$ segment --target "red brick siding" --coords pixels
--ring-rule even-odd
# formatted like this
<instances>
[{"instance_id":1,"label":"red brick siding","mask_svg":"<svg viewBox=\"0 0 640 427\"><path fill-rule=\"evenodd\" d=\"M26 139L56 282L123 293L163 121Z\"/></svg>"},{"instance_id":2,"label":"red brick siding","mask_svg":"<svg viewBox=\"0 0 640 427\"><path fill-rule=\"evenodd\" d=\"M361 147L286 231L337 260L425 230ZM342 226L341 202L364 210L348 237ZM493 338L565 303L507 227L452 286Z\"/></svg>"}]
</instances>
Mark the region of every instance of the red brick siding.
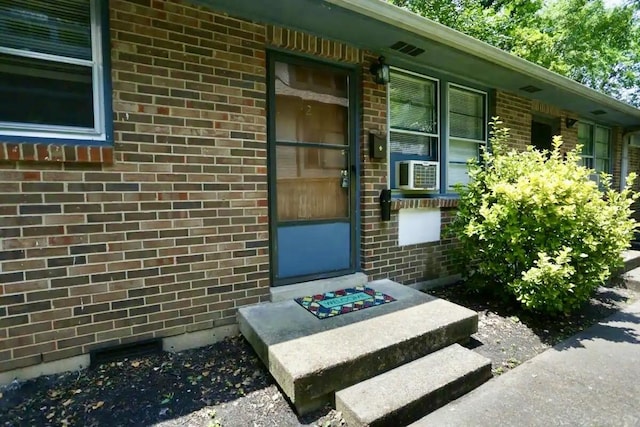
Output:
<instances>
[{"instance_id":1,"label":"red brick siding","mask_svg":"<svg viewBox=\"0 0 640 427\"><path fill-rule=\"evenodd\" d=\"M115 163L74 163L71 157L63 158L64 162L2 161L0 165L1 234L0 265L0 372L89 352L93 348L139 339L168 336L234 323L236 308L268 298L268 255L264 27L172 1L141 1L111 0L113 103L115 122Z\"/></svg>"},{"instance_id":2,"label":"red brick siding","mask_svg":"<svg viewBox=\"0 0 640 427\"><path fill-rule=\"evenodd\" d=\"M536 100L532 100L515 94L503 91L496 91L496 114L500 119L505 127L509 128L511 137L509 143L511 147L520 150L524 150L531 141L531 123L534 115L538 115L559 120L560 124L560 134L563 139L563 153L575 147L577 143L577 123L570 128L566 127L566 118L577 118L576 114L555 107Z\"/></svg>"},{"instance_id":3,"label":"red brick siding","mask_svg":"<svg viewBox=\"0 0 640 427\"><path fill-rule=\"evenodd\" d=\"M510 139L509 143L511 147L520 150L524 150L531 140L531 127L532 115L531 100L526 98L502 91L496 91L496 114L503 123L503 126L510 129Z\"/></svg>"}]
</instances>

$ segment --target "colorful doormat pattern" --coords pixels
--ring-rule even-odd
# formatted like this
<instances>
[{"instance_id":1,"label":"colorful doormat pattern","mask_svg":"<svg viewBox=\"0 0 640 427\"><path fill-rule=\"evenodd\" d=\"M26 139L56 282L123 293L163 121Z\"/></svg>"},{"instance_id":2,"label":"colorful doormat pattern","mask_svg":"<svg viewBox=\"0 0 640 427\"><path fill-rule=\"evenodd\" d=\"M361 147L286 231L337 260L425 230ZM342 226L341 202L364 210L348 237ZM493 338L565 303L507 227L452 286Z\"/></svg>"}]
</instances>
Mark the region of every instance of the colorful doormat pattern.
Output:
<instances>
[{"instance_id":1,"label":"colorful doormat pattern","mask_svg":"<svg viewBox=\"0 0 640 427\"><path fill-rule=\"evenodd\" d=\"M317 295L295 298L295 301L318 318L323 319L384 304L395 301L394 297L364 286L344 289Z\"/></svg>"}]
</instances>

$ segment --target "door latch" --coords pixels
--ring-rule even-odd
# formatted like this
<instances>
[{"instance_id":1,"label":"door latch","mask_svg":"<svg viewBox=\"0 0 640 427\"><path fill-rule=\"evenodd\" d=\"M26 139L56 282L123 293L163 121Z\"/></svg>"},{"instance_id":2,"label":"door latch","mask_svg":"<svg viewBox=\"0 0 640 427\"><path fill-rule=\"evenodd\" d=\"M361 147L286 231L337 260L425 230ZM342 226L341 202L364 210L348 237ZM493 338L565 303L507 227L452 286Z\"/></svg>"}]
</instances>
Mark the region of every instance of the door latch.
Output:
<instances>
[{"instance_id":1,"label":"door latch","mask_svg":"<svg viewBox=\"0 0 640 427\"><path fill-rule=\"evenodd\" d=\"M349 188L349 174L348 170L341 170L341 187L344 188Z\"/></svg>"}]
</instances>

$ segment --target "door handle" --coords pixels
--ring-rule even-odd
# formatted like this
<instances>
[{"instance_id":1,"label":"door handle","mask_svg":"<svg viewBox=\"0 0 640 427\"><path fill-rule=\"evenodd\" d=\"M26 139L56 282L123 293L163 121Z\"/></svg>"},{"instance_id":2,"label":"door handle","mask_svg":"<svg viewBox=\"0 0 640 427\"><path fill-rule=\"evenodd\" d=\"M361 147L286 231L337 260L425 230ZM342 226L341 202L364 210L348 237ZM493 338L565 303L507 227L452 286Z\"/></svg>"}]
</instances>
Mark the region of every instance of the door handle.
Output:
<instances>
[{"instance_id":1,"label":"door handle","mask_svg":"<svg viewBox=\"0 0 640 427\"><path fill-rule=\"evenodd\" d=\"M344 169L342 170L341 171L341 187L344 188L349 188L349 171L345 169Z\"/></svg>"}]
</instances>

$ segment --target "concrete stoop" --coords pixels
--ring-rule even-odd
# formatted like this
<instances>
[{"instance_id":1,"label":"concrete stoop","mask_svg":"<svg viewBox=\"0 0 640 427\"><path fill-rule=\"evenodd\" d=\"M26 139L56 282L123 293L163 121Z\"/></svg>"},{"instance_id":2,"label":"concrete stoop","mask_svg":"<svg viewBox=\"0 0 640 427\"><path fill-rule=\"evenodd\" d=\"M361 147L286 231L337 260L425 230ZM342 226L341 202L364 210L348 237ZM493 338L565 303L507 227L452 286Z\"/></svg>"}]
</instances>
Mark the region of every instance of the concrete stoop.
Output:
<instances>
[{"instance_id":1,"label":"concrete stoop","mask_svg":"<svg viewBox=\"0 0 640 427\"><path fill-rule=\"evenodd\" d=\"M369 282L368 286L394 297L395 302L322 320L318 319L291 299L273 303L267 303L241 308L238 313L240 330L272 374L299 414L304 414L334 401L336 392L343 390L343 396L349 396L349 387L387 372L392 376L401 375L407 380L429 383L432 377L434 390L430 391L420 387L415 388L433 397L467 389L463 384L469 379L470 387L484 377L487 368L481 367L478 374L465 371L465 360L473 358L460 346L450 347L429 359L424 356L467 339L477 331L477 314L473 311L388 280ZM451 366L456 365L460 356L461 377L452 380L450 386L441 385L446 373L459 372ZM391 370L414 361L421 370L417 372L410 367L393 374ZM439 397L436 401L447 401L451 398Z\"/></svg>"},{"instance_id":2,"label":"concrete stoop","mask_svg":"<svg viewBox=\"0 0 640 427\"><path fill-rule=\"evenodd\" d=\"M640 267L640 251L636 250L625 250L622 255L624 264L621 274L624 274L633 270Z\"/></svg>"},{"instance_id":3,"label":"concrete stoop","mask_svg":"<svg viewBox=\"0 0 640 427\"><path fill-rule=\"evenodd\" d=\"M621 277L625 288L640 292L640 266L624 273Z\"/></svg>"},{"instance_id":4,"label":"concrete stoop","mask_svg":"<svg viewBox=\"0 0 640 427\"><path fill-rule=\"evenodd\" d=\"M634 250L628 250L623 253L623 258L624 264L620 271L614 272L611 279L610 283L614 286L622 285L626 288L637 291L640 291L640 251Z\"/></svg>"},{"instance_id":5,"label":"concrete stoop","mask_svg":"<svg viewBox=\"0 0 640 427\"><path fill-rule=\"evenodd\" d=\"M336 409L341 412L349 427L405 426L421 418L427 414L474 389L492 377L491 361L480 355L457 344L453 345L345 389L337 392L335 396Z\"/></svg>"}]
</instances>

